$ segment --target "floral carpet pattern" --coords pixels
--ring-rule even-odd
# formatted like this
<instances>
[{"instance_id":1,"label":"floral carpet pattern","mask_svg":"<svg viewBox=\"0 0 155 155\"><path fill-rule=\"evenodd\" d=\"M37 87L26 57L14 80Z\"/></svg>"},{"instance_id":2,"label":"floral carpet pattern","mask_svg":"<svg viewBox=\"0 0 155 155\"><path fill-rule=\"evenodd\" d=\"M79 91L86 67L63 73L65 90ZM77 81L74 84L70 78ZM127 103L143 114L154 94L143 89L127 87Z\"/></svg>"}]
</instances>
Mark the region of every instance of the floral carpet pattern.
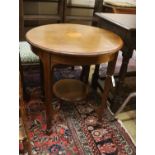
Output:
<instances>
[{"instance_id":1,"label":"floral carpet pattern","mask_svg":"<svg viewBox=\"0 0 155 155\"><path fill-rule=\"evenodd\" d=\"M27 104L28 117L29 121L28 123L29 129L29 135L31 140L32 150L32 154L43 155L135 155L135 146L132 142L129 136L124 129L117 120L115 120L109 110L107 109L103 115L102 122L98 122L96 112L95 114L95 109L98 105L97 101L95 101L95 96L93 92L91 92L88 97L87 101L83 101L75 103L68 103L60 101L56 99L52 101L52 106L56 107L60 107L58 112L61 119L57 119L52 121L52 127L51 125L52 132L50 136L46 135L46 116L44 108L44 103L39 98L34 98L34 94L40 95L37 93L33 93L33 100L30 100ZM36 88L32 91L38 91Z\"/></svg>"},{"instance_id":2,"label":"floral carpet pattern","mask_svg":"<svg viewBox=\"0 0 155 155\"><path fill-rule=\"evenodd\" d=\"M60 101L56 98L52 101L52 105L56 110L59 115L59 119L52 120L52 127L51 125L52 133L48 136L46 133L46 120L45 105L42 99L42 94L39 88L35 88L39 83L35 76L32 80L32 74L27 74L27 84L29 84L29 81L37 81L36 86L30 89L27 89L29 96L29 100L26 105L28 114L28 122L30 141L31 139L32 153L34 155L96 155L136 155L136 148L130 137L125 130L118 121L115 119L108 108L103 115L102 123L97 120L97 115L95 112L96 107L100 104L100 100L98 94L95 92L91 91L88 96L88 100L75 103L68 103ZM55 81L64 78L79 78L80 74L79 73L80 69L73 70L75 71L70 70L58 69L58 72L55 73ZM35 73L38 75L38 72Z\"/></svg>"}]
</instances>

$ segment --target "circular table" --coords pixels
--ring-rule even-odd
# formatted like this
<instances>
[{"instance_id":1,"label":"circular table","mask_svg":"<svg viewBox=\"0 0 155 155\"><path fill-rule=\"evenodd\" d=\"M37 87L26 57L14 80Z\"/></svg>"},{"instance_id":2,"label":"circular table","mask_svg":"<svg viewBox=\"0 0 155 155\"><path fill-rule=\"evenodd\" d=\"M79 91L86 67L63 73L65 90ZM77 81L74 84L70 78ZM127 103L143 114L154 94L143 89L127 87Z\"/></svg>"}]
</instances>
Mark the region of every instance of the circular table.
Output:
<instances>
[{"instance_id":1,"label":"circular table","mask_svg":"<svg viewBox=\"0 0 155 155\"><path fill-rule=\"evenodd\" d=\"M51 104L53 93L52 89L53 85L53 81L51 75L53 72L53 67L58 64L75 65L85 65L98 64L108 62L107 73L107 77L105 83L104 92L102 96L102 103L98 110L99 117L100 119L102 114L104 109L105 109L107 98L111 84L111 77L113 74L117 58L118 52L123 46L123 42L121 38L117 35L111 32L104 29L84 25L76 24L48 24L50 25L45 25L37 27L32 29L26 33L26 39L30 44L33 52L39 56L41 61L43 65L44 87L44 91L46 107L47 123L47 130L50 129L51 123L51 119L54 115L54 111Z\"/></svg>"}]
</instances>

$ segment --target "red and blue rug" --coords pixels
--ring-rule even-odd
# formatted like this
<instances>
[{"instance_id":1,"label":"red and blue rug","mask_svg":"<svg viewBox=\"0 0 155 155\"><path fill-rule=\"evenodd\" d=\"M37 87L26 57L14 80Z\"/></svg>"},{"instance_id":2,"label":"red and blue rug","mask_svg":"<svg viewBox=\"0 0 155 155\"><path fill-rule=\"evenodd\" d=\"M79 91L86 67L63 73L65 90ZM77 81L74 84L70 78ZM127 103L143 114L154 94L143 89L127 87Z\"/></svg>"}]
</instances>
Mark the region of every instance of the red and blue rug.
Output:
<instances>
[{"instance_id":1,"label":"red and blue rug","mask_svg":"<svg viewBox=\"0 0 155 155\"><path fill-rule=\"evenodd\" d=\"M136 150L135 146L129 136L119 122L113 118L113 116L108 109L107 109L103 115L102 123L97 121L97 116L95 112L95 109L98 105L99 100L97 100L98 98L94 92L91 92L88 97L87 101L84 101L72 104L71 103L61 102L56 99L52 101L52 106L56 107L60 107L59 109L60 119L56 119L52 121L52 132L50 136L46 135L46 117L44 108L44 104L41 100L41 95L37 89L34 89L31 91L32 95L30 100L27 104L28 117L29 135L31 140L32 150L32 154L41 155L136 155Z\"/></svg>"},{"instance_id":2,"label":"red and blue rug","mask_svg":"<svg viewBox=\"0 0 155 155\"><path fill-rule=\"evenodd\" d=\"M29 96L29 100L27 103L28 119L29 133L31 141L33 155L136 155L136 148L129 135L117 120L113 118L113 116L108 108L103 115L102 122L98 122L95 111L96 107L100 104L100 98L96 92L91 92L88 97L87 102L85 101L80 102L73 104L68 103L64 102L63 103L56 99L55 98L51 104L55 107L60 107L58 114L60 114L59 119L52 120L52 125L51 127L53 132L48 136L46 133L46 120L45 107L42 101L42 97L40 89L36 88L40 85L39 72L38 67L25 67L24 70L24 81L26 86L32 89L27 89ZM81 70L79 67L76 67L73 71L69 68L56 69L54 73L54 77L55 81L64 78L74 78L79 79Z\"/></svg>"}]
</instances>

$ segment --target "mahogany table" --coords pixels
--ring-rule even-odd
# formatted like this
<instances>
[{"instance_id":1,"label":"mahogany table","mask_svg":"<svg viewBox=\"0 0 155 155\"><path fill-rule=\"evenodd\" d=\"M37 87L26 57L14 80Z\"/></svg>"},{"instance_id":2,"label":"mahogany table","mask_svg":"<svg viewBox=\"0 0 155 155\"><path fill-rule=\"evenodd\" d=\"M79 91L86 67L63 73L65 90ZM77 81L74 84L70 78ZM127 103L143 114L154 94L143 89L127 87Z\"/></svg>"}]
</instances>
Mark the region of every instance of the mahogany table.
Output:
<instances>
[{"instance_id":1,"label":"mahogany table","mask_svg":"<svg viewBox=\"0 0 155 155\"><path fill-rule=\"evenodd\" d=\"M43 66L44 86L44 91L46 107L47 123L47 131L49 132L51 125L51 120L54 114L54 110L51 105L53 94L52 88L53 86L53 70L54 66L58 64L75 65L85 65L98 64L108 62L107 73L107 77L105 83L105 90L102 96L102 103L98 109L99 118L101 118L101 115L106 106L107 95L108 95L111 84L111 77L113 74L116 62L118 51L122 48L123 44L122 39L117 35L109 31L103 29L97 28L90 26L75 24L50 24L48 25L40 26L32 29L26 33L26 39L30 44L33 52L37 54L40 58L42 62Z\"/></svg>"},{"instance_id":2,"label":"mahogany table","mask_svg":"<svg viewBox=\"0 0 155 155\"><path fill-rule=\"evenodd\" d=\"M122 49L120 50L124 52L122 53L123 59L119 74L119 82L117 88L117 90L115 96L119 96L117 95L121 93L120 89L121 90L127 71L129 61L132 56L134 48L135 50L136 48L136 15L127 14L101 13L95 13L98 23L97 26L111 31L117 34L123 39L124 43L124 45ZM94 88L96 87L96 83L98 78L99 65L97 65L95 71L93 78L93 84ZM118 108L117 105L118 102L114 96L113 102L114 102L112 106L113 111L114 111Z\"/></svg>"}]
</instances>

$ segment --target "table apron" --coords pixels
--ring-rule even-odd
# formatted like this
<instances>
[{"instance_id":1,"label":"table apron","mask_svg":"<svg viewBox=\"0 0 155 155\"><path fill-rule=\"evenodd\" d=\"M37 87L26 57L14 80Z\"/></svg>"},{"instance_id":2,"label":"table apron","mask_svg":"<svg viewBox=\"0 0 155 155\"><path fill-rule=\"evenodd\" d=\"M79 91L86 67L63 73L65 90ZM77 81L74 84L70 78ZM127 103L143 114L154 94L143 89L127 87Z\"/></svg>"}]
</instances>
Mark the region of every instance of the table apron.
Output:
<instances>
[{"instance_id":1,"label":"table apron","mask_svg":"<svg viewBox=\"0 0 155 155\"><path fill-rule=\"evenodd\" d=\"M106 54L98 56L93 56L89 57L85 56L76 56L60 55L55 55L51 54L51 63L54 64L59 64L74 65L85 65L98 64L105 63L109 61L112 61L114 59L115 55L115 53L111 53L113 54Z\"/></svg>"},{"instance_id":2,"label":"table apron","mask_svg":"<svg viewBox=\"0 0 155 155\"><path fill-rule=\"evenodd\" d=\"M98 64L105 63L109 61L112 61L114 59L115 55L119 50L117 52L100 55L88 56L83 56L81 55L77 56L73 55L55 54L43 50L31 45L32 50L35 54L39 56L42 61L44 59L43 56L45 53L49 53L51 57L51 63L54 64L58 64L75 65L85 65Z\"/></svg>"}]
</instances>

